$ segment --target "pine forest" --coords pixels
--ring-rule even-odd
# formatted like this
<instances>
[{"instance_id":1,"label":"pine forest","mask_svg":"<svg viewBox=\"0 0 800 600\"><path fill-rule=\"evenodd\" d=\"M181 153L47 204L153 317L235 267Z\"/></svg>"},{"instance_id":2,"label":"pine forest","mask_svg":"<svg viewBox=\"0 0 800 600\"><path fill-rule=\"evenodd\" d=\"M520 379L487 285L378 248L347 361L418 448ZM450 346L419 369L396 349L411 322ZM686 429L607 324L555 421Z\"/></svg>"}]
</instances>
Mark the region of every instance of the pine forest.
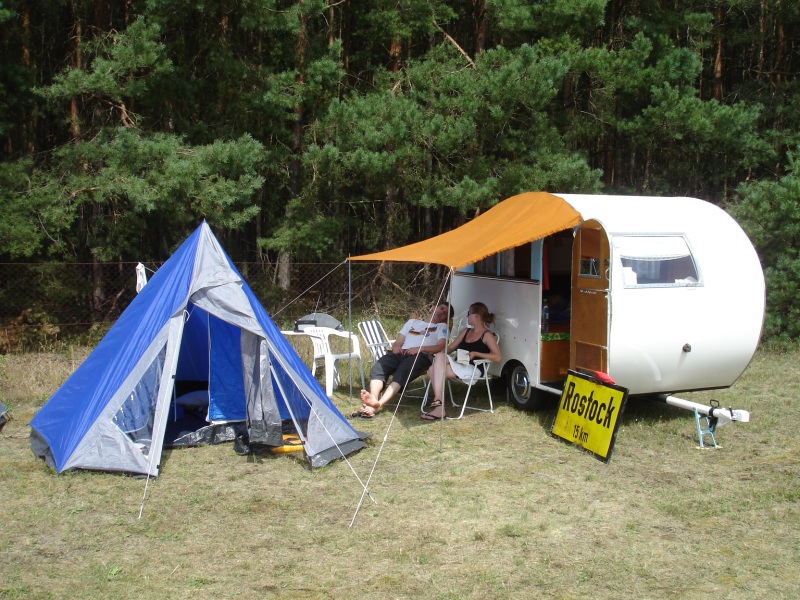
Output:
<instances>
[{"instance_id":1,"label":"pine forest","mask_svg":"<svg viewBox=\"0 0 800 600\"><path fill-rule=\"evenodd\" d=\"M528 191L701 197L722 207L737 219L758 249L767 281L767 336L789 339L800 337L800 32L800 0L204 0L124 0L9 0L0 4L0 262L98 262L164 259L205 218L233 259L287 265L296 262L336 262L350 255L396 247L450 230L509 196Z\"/></svg>"}]
</instances>

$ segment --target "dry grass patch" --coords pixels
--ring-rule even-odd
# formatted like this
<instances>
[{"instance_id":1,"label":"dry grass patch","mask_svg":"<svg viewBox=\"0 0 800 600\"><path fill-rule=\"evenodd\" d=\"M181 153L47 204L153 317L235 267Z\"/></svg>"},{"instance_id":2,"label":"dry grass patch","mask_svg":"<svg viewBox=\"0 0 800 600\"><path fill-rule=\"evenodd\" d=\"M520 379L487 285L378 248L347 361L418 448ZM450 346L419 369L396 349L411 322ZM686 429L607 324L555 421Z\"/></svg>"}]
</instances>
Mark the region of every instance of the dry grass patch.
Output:
<instances>
[{"instance_id":1,"label":"dry grass patch","mask_svg":"<svg viewBox=\"0 0 800 600\"><path fill-rule=\"evenodd\" d=\"M500 402L495 414L467 412L465 419L438 424L419 421L417 399L395 413L353 423L374 435L368 447L345 461L312 472L296 455L240 457L227 445L166 451L161 478L150 484L143 519L137 519L145 480L100 473L72 473L56 476L32 456L28 444L29 418L80 361L51 355L4 357L0 363L0 399L13 408L15 417L0 434L0 500L5 516L0 544L0 598L198 598L489 598L792 598L800 595L800 575L795 565L800 557L800 449L796 400L800 393L800 354L759 354L740 381L730 390L684 396L705 403L711 398L752 411L752 423L727 426L716 431L720 449L699 450L692 413L664 405L632 401L624 414L613 457L608 465L548 435L554 412L523 414ZM377 505L367 499L350 527L362 491L349 466L365 481L378 460L370 486ZM344 413L358 403L343 386L335 399Z\"/></svg>"}]
</instances>

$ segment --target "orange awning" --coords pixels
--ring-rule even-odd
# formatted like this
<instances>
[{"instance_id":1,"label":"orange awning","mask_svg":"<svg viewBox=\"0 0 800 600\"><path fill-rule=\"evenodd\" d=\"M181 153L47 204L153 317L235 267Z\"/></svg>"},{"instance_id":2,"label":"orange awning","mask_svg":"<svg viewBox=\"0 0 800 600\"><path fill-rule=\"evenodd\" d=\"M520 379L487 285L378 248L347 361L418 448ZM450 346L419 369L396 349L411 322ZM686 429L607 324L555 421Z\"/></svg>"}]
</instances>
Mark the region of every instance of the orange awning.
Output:
<instances>
[{"instance_id":1,"label":"orange awning","mask_svg":"<svg viewBox=\"0 0 800 600\"><path fill-rule=\"evenodd\" d=\"M563 199L545 192L529 192L508 198L466 224L453 230L426 240L390 250L371 254L350 257L350 261L388 261L434 263L457 269L507 249L512 248L580 224L582 220L581 215Z\"/></svg>"}]
</instances>

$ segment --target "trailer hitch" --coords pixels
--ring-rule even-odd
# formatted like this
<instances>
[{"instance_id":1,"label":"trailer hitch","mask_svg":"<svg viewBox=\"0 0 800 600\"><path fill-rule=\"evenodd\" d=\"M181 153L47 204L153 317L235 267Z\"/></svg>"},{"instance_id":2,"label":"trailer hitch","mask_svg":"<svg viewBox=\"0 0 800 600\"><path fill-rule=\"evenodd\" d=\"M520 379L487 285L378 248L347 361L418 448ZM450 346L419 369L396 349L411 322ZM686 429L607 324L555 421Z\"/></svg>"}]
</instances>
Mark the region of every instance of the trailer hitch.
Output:
<instances>
[{"instance_id":1,"label":"trailer hitch","mask_svg":"<svg viewBox=\"0 0 800 600\"><path fill-rule=\"evenodd\" d=\"M652 398L670 405L689 410L694 412L698 433L700 447L705 449L704 436L710 436L713 447L717 447L714 435L716 428L732 422L749 422L751 416L747 410L721 407L719 401L712 399L709 406L690 401L666 394L660 394L652 397ZM701 425L701 419L705 421Z\"/></svg>"}]
</instances>

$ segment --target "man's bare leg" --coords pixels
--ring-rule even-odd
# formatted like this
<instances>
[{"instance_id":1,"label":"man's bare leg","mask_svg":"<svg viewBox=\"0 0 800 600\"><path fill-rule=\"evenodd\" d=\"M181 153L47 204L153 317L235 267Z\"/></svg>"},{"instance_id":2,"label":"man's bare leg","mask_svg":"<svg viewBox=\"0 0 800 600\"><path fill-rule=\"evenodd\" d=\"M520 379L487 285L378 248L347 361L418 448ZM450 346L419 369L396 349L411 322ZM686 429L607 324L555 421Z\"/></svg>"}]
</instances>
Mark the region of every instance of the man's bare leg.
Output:
<instances>
[{"instance_id":1,"label":"man's bare leg","mask_svg":"<svg viewBox=\"0 0 800 600\"><path fill-rule=\"evenodd\" d=\"M374 408L379 406L379 402L372 393L366 390L362 389L360 393L361 400L364 406L369 406Z\"/></svg>"},{"instance_id":2,"label":"man's bare leg","mask_svg":"<svg viewBox=\"0 0 800 600\"><path fill-rule=\"evenodd\" d=\"M379 380L374 380L370 382L370 391L362 390L360 395L363 405L373 408L377 413L400 389L400 385L393 382L387 386L382 396L378 399L383 382Z\"/></svg>"},{"instance_id":3,"label":"man's bare leg","mask_svg":"<svg viewBox=\"0 0 800 600\"><path fill-rule=\"evenodd\" d=\"M394 382L393 382L387 386L379 400L379 408L381 408L390 401L393 396L400 390L400 385Z\"/></svg>"},{"instance_id":4,"label":"man's bare leg","mask_svg":"<svg viewBox=\"0 0 800 600\"><path fill-rule=\"evenodd\" d=\"M362 389L360 394L363 405L372 407L378 411L382 405L378 398L385 383L381 380L371 380L369 385L370 389L369 391Z\"/></svg>"}]
</instances>

